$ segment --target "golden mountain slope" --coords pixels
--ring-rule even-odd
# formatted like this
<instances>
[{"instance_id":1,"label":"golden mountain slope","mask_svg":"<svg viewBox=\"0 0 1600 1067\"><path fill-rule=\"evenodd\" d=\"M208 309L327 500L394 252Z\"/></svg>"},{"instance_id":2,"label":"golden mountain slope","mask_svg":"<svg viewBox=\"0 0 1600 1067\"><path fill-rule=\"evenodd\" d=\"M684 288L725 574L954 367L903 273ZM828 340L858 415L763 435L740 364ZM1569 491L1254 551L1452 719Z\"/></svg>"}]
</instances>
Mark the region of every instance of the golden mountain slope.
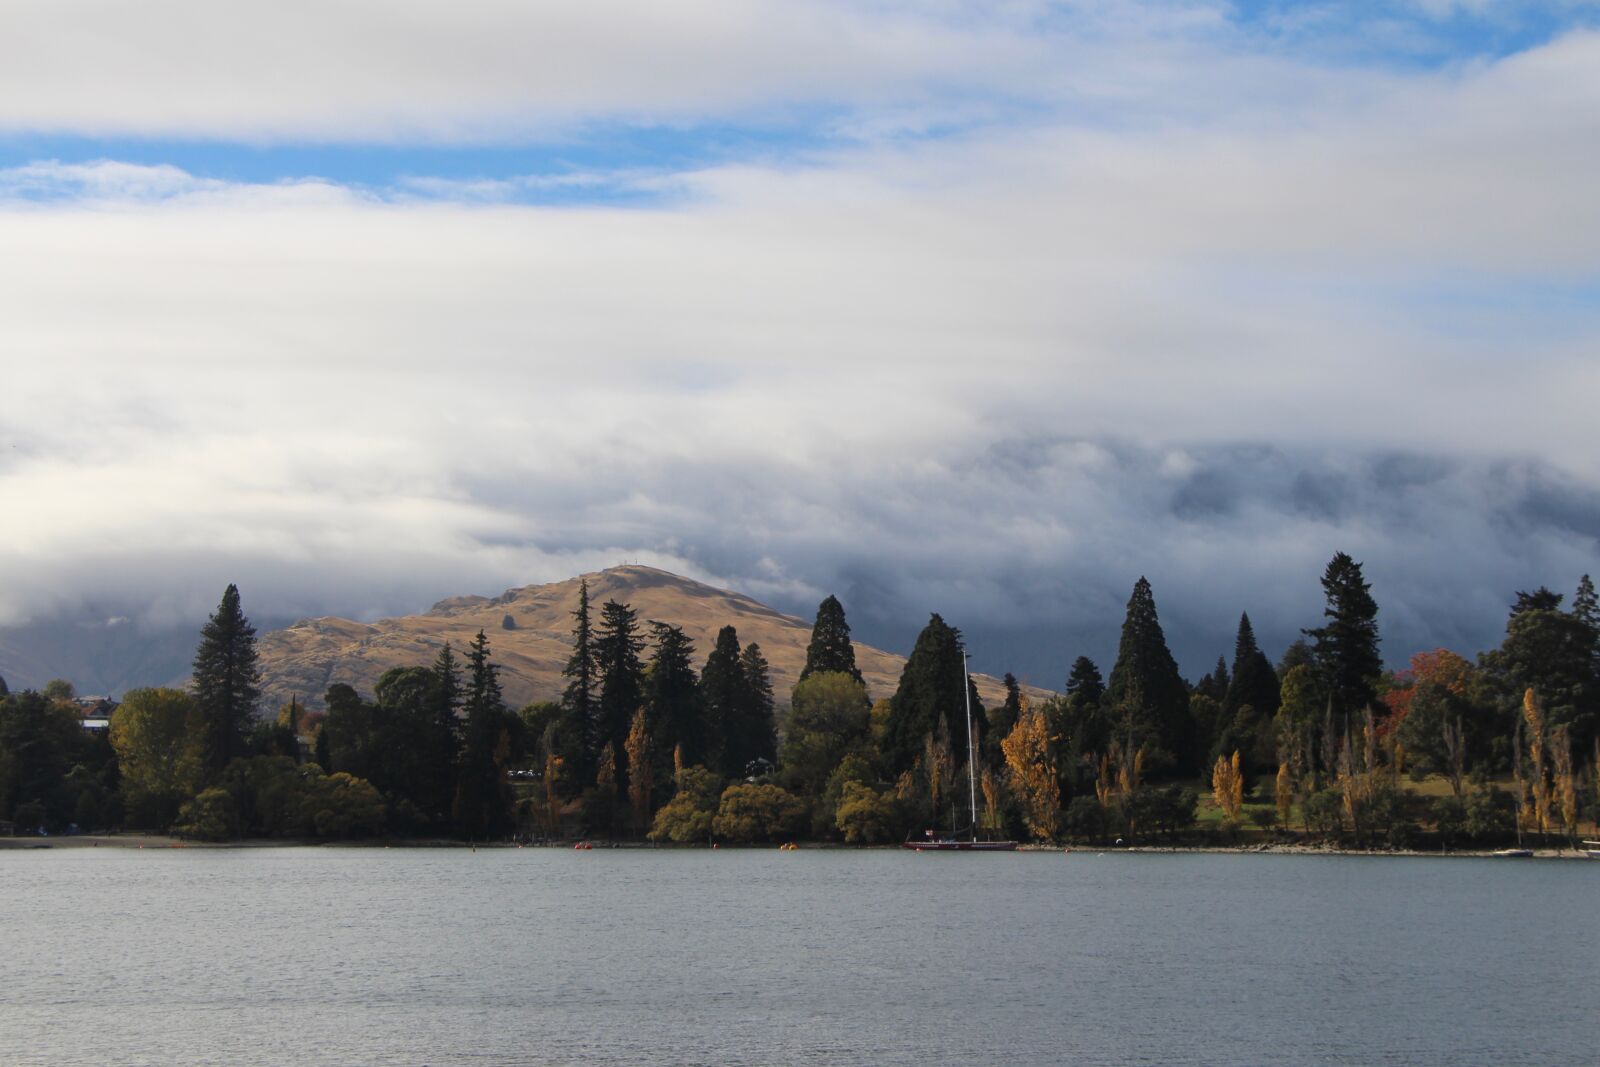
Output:
<instances>
[{"instance_id":1,"label":"golden mountain slope","mask_svg":"<svg viewBox=\"0 0 1600 1067\"><path fill-rule=\"evenodd\" d=\"M383 672L398 666L430 665L447 640L461 659L479 629L485 631L508 704L515 707L534 701L558 698L565 684L561 672L571 652L572 612L577 609L580 577L561 582L513 589L497 597L460 596L441 601L425 614L361 623L334 617L304 620L262 636L258 642L264 685L263 708L274 709L294 697L317 707L330 684L344 682L368 697ZM742 645L757 641L769 661L775 697L784 706L804 664L811 622L782 614L746 596L721 590L657 569L630 564L587 575L593 619L598 624L601 604L612 599L632 605L645 631L648 619L680 625L695 644L698 670L723 625L735 625ZM891 696L897 685L905 658L856 643L857 663L873 699ZM977 674L975 680L984 704L992 706L1004 699L998 680Z\"/></svg>"}]
</instances>

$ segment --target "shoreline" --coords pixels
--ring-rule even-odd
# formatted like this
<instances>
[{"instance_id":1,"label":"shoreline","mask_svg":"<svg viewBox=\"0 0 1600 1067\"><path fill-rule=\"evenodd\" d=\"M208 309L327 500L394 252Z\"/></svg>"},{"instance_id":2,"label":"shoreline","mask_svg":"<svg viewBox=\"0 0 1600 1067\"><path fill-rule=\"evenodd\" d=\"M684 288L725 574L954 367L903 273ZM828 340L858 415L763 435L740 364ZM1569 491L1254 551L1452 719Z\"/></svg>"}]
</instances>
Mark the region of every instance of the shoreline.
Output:
<instances>
[{"instance_id":1,"label":"shoreline","mask_svg":"<svg viewBox=\"0 0 1600 1067\"><path fill-rule=\"evenodd\" d=\"M577 840L532 844L508 842L464 842L445 839L377 839L357 841L305 841L278 839L248 839L224 842L189 841L166 834L87 834L51 837L0 837L0 850L21 851L106 848L123 849L225 849L329 848L348 849L506 849L527 848L573 850ZM1278 855L1413 858L1498 858L1493 849L1469 849L1438 851L1345 848L1338 846L1281 842L1236 846L1206 845L1146 845L1116 846L1021 844L1016 851L1035 853L1073 853L1158 855L1167 854ZM634 850L713 851L704 845L658 845L642 842L609 842L595 845L595 851ZM899 845L854 846L819 842L801 842L799 851L899 851ZM1533 848L1531 859L1590 860L1596 858L1579 849ZM718 850L747 851L777 850L778 845L719 844Z\"/></svg>"}]
</instances>

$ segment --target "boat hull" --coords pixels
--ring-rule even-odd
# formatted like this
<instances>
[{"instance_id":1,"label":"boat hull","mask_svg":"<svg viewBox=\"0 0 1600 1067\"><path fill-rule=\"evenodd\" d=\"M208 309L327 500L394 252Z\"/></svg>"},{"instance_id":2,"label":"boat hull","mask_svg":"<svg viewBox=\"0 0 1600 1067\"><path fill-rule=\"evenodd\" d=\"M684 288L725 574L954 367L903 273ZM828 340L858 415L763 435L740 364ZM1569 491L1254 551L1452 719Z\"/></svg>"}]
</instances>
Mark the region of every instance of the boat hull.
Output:
<instances>
[{"instance_id":1,"label":"boat hull","mask_svg":"<svg viewBox=\"0 0 1600 1067\"><path fill-rule=\"evenodd\" d=\"M907 841L902 843L902 848L919 852L987 852L1016 851L1017 843L1013 841Z\"/></svg>"}]
</instances>

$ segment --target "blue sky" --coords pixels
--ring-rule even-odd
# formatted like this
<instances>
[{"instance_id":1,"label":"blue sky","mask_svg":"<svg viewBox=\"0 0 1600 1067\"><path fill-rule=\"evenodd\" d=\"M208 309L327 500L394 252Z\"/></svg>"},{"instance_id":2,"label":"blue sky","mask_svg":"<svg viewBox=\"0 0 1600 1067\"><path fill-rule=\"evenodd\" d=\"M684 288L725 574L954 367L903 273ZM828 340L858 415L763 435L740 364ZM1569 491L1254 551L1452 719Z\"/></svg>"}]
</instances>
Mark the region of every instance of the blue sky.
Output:
<instances>
[{"instance_id":1,"label":"blue sky","mask_svg":"<svg viewBox=\"0 0 1600 1067\"><path fill-rule=\"evenodd\" d=\"M1600 201L1600 7L1587 3L1267 4L696 0L569 5L287 0L273 5L86 1L13 5L0 46L0 328L0 494L31 519L0 548L0 626L99 614L189 627L236 580L262 616L390 614L630 560L650 562L805 612L834 591L865 638L903 649L932 610L968 632L983 667L1054 686L1080 651L1107 660L1133 580L1148 575L1182 665L1198 676L1228 647L1241 609L1274 654L1319 617L1321 567L1339 549L1367 562L1393 663L1438 644L1469 654L1495 643L1512 592L1600 570Z\"/></svg>"},{"instance_id":2,"label":"blue sky","mask_svg":"<svg viewBox=\"0 0 1600 1067\"><path fill-rule=\"evenodd\" d=\"M257 184L319 177L381 196L420 196L413 178L512 182L529 177L593 176L586 184L504 190L503 197L533 203L636 202L649 198L627 181L602 181L601 175L667 174L751 159L767 163L795 162L883 137L851 129L859 103L818 83L788 96L749 102L731 98L723 104L651 119L577 110L549 129L535 132L508 126L478 129L463 139L358 132L356 136L298 136L291 130L238 138L217 130L204 136L173 136L159 127L109 136L38 120L0 129L0 169L49 160L73 165L105 160L177 167L199 178ZM1503 59L1600 21L1600 8L1586 3L1454 2L1415 4L1274 2L1150 5L1187 14L1168 32L1210 42L1227 50L1299 63L1324 71L1440 72ZM940 86L936 79L920 87L927 97L952 106L947 121L887 135L892 141L966 135L975 127L1020 125L1051 120L1116 127L1149 119L1135 107L1067 106L1013 87L1009 91L975 92L971 84ZM1041 4L1025 14L1024 25L1042 40L1072 36L1083 23L1082 8L1108 5ZM963 113L976 96L984 102L981 117Z\"/></svg>"}]
</instances>

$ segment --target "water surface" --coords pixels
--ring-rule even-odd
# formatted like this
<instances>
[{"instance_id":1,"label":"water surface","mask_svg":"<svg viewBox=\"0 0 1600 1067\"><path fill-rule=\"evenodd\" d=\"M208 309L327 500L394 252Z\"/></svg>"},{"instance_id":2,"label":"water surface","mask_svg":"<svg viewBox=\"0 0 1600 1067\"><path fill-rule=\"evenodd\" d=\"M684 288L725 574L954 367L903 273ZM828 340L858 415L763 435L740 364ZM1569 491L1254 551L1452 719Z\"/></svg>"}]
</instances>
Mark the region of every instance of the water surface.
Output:
<instances>
[{"instance_id":1,"label":"water surface","mask_svg":"<svg viewBox=\"0 0 1600 1067\"><path fill-rule=\"evenodd\" d=\"M1594 1064L1600 1057L1600 863L1257 855L1044 853L949 855L876 852L287 849L1 851L0 1065L338 1064L342 1065L943 1064Z\"/></svg>"}]
</instances>

